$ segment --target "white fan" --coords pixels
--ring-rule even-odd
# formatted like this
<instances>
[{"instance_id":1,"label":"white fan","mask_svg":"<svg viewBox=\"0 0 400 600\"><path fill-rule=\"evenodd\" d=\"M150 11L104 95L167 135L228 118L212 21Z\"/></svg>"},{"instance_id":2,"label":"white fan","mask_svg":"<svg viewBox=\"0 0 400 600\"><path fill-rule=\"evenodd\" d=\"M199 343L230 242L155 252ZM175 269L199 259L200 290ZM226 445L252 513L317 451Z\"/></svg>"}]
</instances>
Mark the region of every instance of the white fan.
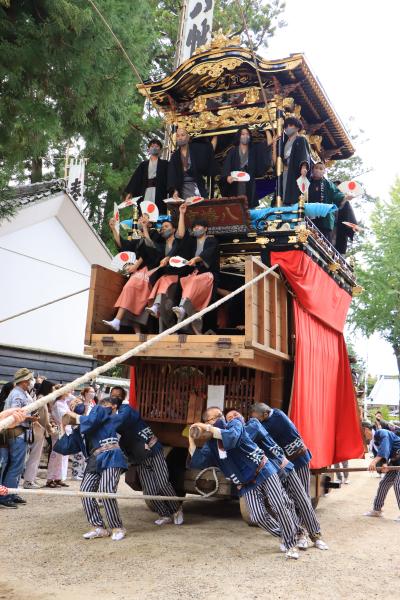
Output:
<instances>
[{"instance_id":1,"label":"white fan","mask_svg":"<svg viewBox=\"0 0 400 600\"><path fill-rule=\"evenodd\" d=\"M136 253L129 251L122 251L113 257L111 264L111 269L118 271L123 270L126 265L135 263L136 259Z\"/></svg>"},{"instance_id":2,"label":"white fan","mask_svg":"<svg viewBox=\"0 0 400 600\"><path fill-rule=\"evenodd\" d=\"M147 201L143 201L140 205L140 207L142 214L143 215L147 214L149 218L150 222L157 222L159 216L159 212L158 208L154 202Z\"/></svg>"}]
</instances>

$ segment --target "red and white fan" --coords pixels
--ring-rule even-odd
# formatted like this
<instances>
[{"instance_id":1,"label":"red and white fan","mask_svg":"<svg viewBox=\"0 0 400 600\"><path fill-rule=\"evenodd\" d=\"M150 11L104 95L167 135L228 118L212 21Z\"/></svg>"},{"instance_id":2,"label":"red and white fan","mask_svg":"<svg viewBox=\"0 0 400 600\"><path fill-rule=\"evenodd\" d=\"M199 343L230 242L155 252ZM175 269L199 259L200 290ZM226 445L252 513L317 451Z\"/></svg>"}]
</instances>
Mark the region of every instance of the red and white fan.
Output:
<instances>
[{"instance_id":1,"label":"red and white fan","mask_svg":"<svg viewBox=\"0 0 400 600\"><path fill-rule=\"evenodd\" d=\"M345 194L350 194L354 197L356 197L360 196L364 194L364 190L361 184L356 181L352 180L348 181L345 181L341 183L338 187L341 192Z\"/></svg>"},{"instance_id":2,"label":"red and white fan","mask_svg":"<svg viewBox=\"0 0 400 600\"><path fill-rule=\"evenodd\" d=\"M200 196L194 196L186 199L185 201L187 205L192 205L197 204L204 201L204 198Z\"/></svg>"},{"instance_id":3,"label":"red and white fan","mask_svg":"<svg viewBox=\"0 0 400 600\"><path fill-rule=\"evenodd\" d=\"M241 171L232 171L230 174L233 179L238 182L240 181L244 182L248 182L250 180L250 176L247 172Z\"/></svg>"},{"instance_id":4,"label":"red and white fan","mask_svg":"<svg viewBox=\"0 0 400 600\"><path fill-rule=\"evenodd\" d=\"M134 264L136 260L136 253L129 251L122 251L113 257L111 264L111 269L118 271L123 270L126 265L130 264Z\"/></svg>"},{"instance_id":5,"label":"red and white fan","mask_svg":"<svg viewBox=\"0 0 400 600\"><path fill-rule=\"evenodd\" d=\"M297 184L299 189L300 189L301 194L306 194L310 185L310 182L307 177L303 176L300 176L296 181Z\"/></svg>"},{"instance_id":6,"label":"red and white fan","mask_svg":"<svg viewBox=\"0 0 400 600\"><path fill-rule=\"evenodd\" d=\"M150 222L157 222L159 216L159 212L158 208L154 202L147 201L143 201L140 205L140 210L141 208L142 215L148 215Z\"/></svg>"},{"instance_id":7,"label":"red and white fan","mask_svg":"<svg viewBox=\"0 0 400 600\"><path fill-rule=\"evenodd\" d=\"M169 265L173 267L178 268L184 267L187 263L188 261L185 259L179 256L174 256L169 259Z\"/></svg>"},{"instance_id":8,"label":"red and white fan","mask_svg":"<svg viewBox=\"0 0 400 600\"><path fill-rule=\"evenodd\" d=\"M119 210L120 209L131 206L136 205L137 205L137 201L142 197L140 196L138 197L133 198L126 200L125 200L118 205Z\"/></svg>"}]
</instances>

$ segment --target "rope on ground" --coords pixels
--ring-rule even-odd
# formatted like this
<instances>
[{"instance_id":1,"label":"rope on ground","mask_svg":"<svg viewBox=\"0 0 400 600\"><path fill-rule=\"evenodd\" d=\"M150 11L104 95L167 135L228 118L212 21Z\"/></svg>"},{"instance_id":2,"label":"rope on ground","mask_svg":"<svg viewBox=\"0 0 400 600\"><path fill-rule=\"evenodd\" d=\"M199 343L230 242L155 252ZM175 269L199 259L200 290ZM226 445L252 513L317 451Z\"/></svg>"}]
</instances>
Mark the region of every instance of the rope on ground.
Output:
<instances>
[{"instance_id":1,"label":"rope on ground","mask_svg":"<svg viewBox=\"0 0 400 600\"><path fill-rule=\"evenodd\" d=\"M166 337L189 325L194 321L201 318L206 314L214 310L235 296L241 293L266 277L270 273L278 268L277 264L264 271L248 282L239 287L228 295L221 298L209 306L178 323L161 333L131 349L120 356L116 357L104 364L90 371L58 389L43 397L25 406L24 410L28 415L39 409L63 395L71 392L78 386L87 382L95 379L101 374L136 355L146 351L155 344ZM7 429L13 425L14 421L12 415L0 421L0 431Z\"/></svg>"},{"instance_id":2,"label":"rope on ground","mask_svg":"<svg viewBox=\"0 0 400 600\"><path fill-rule=\"evenodd\" d=\"M182 502L193 501L214 501L219 499L200 496L187 496L183 497L175 496L143 495L144 494L130 495L118 493L96 492L86 492L78 490L61 490L47 489L43 488L39 489L10 488L6 489L8 494L22 495L43 496L49 495L54 497L58 496L77 497L87 498L106 499L145 501L149 500L168 501Z\"/></svg>"}]
</instances>

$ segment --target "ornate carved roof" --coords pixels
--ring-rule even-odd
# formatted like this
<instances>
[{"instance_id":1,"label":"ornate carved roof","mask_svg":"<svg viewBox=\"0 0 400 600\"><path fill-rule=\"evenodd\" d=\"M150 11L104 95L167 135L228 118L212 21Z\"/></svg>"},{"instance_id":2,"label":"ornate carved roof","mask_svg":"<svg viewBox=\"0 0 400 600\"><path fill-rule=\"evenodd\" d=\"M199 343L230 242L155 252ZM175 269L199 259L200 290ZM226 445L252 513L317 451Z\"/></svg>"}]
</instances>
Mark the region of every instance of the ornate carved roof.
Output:
<instances>
[{"instance_id":1,"label":"ornate carved roof","mask_svg":"<svg viewBox=\"0 0 400 600\"><path fill-rule=\"evenodd\" d=\"M200 49L171 74L159 81L146 83L138 86L139 91L161 109L168 123L185 125L191 134L199 136L211 135L215 132L228 133L236 130L239 125L268 126L276 120L276 106L283 106L286 115L291 113L301 117L305 125L306 133L314 137L315 146L320 146L322 156L327 159L346 159L355 152L345 128L333 108L326 94L303 54L293 54L284 59L267 61L256 54L256 61L268 102L268 111L264 103L252 54L249 49L239 45L237 40L231 40L219 33L209 45Z\"/></svg>"}]
</instances>

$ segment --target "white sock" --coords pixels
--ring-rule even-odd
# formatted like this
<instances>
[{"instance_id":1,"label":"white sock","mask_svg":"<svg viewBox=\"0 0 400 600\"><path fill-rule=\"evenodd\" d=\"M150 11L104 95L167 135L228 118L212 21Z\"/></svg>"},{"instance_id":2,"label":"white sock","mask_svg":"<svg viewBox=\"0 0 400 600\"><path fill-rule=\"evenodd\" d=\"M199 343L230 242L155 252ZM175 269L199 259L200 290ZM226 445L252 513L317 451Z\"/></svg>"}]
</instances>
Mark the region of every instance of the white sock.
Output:
<instances>
[{"instance_id":1,"label":"white sock","mask_svg":"<svg viewBox=\"0 0 400 600\"><path fill-rule=\"evenodd\" d=\"M121 322L120 319L114 318L111 322L114 326L119 327Z\"/></svg>"}]
</instances>

